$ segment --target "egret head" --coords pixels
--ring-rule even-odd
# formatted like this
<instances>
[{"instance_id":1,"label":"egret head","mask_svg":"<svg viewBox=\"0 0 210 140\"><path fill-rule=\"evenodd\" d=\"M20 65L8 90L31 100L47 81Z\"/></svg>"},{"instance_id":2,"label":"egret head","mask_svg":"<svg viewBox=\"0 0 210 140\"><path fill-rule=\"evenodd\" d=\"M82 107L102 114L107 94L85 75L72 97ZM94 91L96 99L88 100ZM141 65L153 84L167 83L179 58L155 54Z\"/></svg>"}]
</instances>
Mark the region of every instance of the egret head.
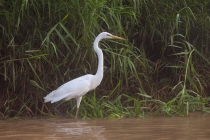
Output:
<instances>
[{"instance_id":1,"label":"egret head","mask_svg":"<svg viewBox=\"0 0 210 140\"><path fill-rule=\"evenodd\" d=\"M125 40L125 39L111 34L107 32L103 32L98 35L101 39L111 38L114 39Z\"/></svg>"}]
</instances>

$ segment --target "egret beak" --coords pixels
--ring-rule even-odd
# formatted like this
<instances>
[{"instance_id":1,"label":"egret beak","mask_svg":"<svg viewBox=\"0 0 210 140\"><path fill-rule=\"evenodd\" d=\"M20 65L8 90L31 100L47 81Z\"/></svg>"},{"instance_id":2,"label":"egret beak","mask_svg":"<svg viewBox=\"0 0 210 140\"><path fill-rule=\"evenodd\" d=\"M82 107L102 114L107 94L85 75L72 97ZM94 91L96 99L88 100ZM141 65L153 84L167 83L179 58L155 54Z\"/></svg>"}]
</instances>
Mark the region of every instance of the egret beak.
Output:
<instances>
[{"instance_id":1,"label":"egret beak","mask_svg":"<svg viewBox=\"0 0 210 140\"><path fill-rule=\"evenodd\" d=\"M125 40L124 38L113 35L110 36L114 39Z\"/></svg>"}]
</instances>

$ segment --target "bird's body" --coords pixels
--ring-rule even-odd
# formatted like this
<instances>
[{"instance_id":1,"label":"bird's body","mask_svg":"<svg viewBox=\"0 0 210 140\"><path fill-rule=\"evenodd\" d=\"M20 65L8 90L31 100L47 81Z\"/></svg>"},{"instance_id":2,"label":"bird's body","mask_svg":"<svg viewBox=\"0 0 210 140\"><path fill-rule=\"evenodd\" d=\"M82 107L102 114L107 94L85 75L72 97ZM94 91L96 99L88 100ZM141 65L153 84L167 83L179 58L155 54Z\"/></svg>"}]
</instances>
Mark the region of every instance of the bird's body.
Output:
<instances>
[{"instance_id":1,"label":"bird's body","mask_svg":"<svg viewBox=\"0 0 210 140\"><path fill-rule=\"evenodd\" d=\"M93 89L93 87L91 87L92 83L93 82L91 82L94 77L94 76L89 74L72 80L64 84L57 89L53 91L45 97L45 102L51 101L51 103L54 103L63 99L66 100L68 100L72 98L78 98L84 95L88 91Z\"/></svg>"},{"instance_id":2,"label":"bird's body","mask_svg":"<svg viewBox=\"0 0 210 140\"><path fill-rule=\"evenodd\" d=\"M45 97L44 96L45 102L49 102L53 103L57 102L61 100L65 100L59 104L55 107L55 111L64 116L64 115L57 110L57 107L63 103L63 102L71 99L74 98L77 100L77 107L76 116L77 118L78 111L83 94L84 95L89 91L94 89L101 83L103 76L103 54L102 50L98 47L98 44L101 39L107 38L124 39L119 37L118 37L106 32L101 32L96 38L94 42L94 49L98 56L98 69L95 75L88 74L77 78L70 81L62 85L58 88L50 93Z\"/></svg>"}]
</instances>

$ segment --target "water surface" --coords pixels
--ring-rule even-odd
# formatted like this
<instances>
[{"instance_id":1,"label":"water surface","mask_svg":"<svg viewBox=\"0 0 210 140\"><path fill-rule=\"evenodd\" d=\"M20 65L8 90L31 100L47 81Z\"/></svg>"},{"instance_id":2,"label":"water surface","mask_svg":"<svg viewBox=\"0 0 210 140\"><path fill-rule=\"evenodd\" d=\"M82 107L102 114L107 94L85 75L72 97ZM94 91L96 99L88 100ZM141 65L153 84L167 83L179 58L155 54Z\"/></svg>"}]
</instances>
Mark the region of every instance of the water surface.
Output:
<instances>
[{"instance_id":1,"label":"water surface","mask_svg":"<svg viewBox=\"0 0 210 140\"><path fill-rule=\"evenodd\" d=\"M187 117L152 117L148 118L118 119L95 119L87 120L75 119L53 118L24 118L16 120L4 120L0 121L0 140L58 140L62 139L85 140L154 140L152 139L159 140L206 140L210 139L210 115L191 114Z\"/></svg>"}]
</instances>

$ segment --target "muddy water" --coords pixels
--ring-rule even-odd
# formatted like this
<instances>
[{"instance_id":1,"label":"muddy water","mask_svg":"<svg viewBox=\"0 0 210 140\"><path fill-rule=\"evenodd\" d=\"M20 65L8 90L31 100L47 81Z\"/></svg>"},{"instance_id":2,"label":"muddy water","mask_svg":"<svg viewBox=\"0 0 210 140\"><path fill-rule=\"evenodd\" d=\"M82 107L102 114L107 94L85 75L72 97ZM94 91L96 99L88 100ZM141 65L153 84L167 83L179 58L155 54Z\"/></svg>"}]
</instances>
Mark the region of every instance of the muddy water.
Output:
<instances>
[{"instance_id":1,"label":"muddy water","mask_svg":"<svg viewBox=\"0 0 210 140\"><path fill-rule=\"evenodd\" d=\"M52 118L21 119L15 120L10 120L0 121L0 140L58 140L62 139L85 140L155 140L210 140L210 115L191 114L189 117L161 117L126 119L100 119L88 120L74 119Z\"/></svg>"}]
</instances>

